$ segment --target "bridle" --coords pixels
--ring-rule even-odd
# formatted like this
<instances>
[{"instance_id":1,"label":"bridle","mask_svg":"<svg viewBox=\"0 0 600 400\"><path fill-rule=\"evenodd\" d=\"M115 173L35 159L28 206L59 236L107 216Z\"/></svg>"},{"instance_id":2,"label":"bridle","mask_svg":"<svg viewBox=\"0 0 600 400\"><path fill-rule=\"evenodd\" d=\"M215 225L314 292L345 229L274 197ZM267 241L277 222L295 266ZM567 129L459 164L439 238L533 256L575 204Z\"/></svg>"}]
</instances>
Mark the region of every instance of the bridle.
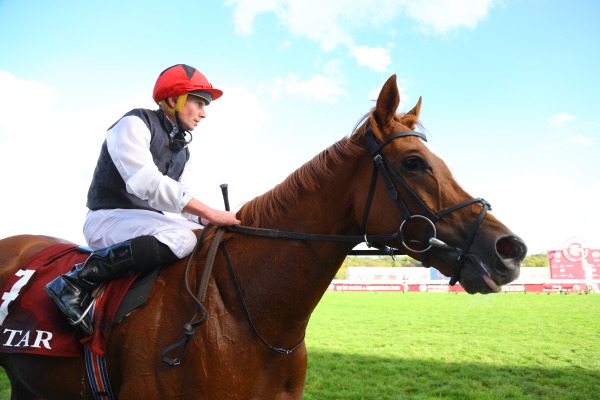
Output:
<instances>
[{"instance_id":1,"label":"bridle","mask_svg":"<svg viewBox=\"0 0 600 400\"><path fill-rule=\"evenodd\" d=\"M335 242L366 243L368 247L376 248L384 253L394 257L393 248L377 244L383 242L399 242L407 251L415 253L422 253L426 261L428 251L433 247L456 252L457 257L449 284L454 286L460 277L460 273L467 258L473 261L489 279L491 275L480 260L474 255L469 252L479 227L487 213L491 208L490 204L482 198L474 198L449 207L437 213L433 212L411 188L389 163L382 152L383 148L397 138L415 136L427 142L425 134L417 131L404 131L392 134L382 142L378 143L372 130L369 126L364 133L369 148L369 152L374 162L372 175L361 223L361 235L357 236L347 235L334 235L291 232L237 225L228 228L234 232L264 237ZM365 230L378 175L381 176L390 197L401 212L403 219L397 231L390 234L368 235ZM436 223L445 216L453 212L476 203L483 207L477 218L471 227L464 245L460 247L450 246L437 238ZM424 220L430 228L431 235L426 242L427 246L422 249L416 249L407 244L404 237L404 229L407 223L416 219ZM397 185L421 208L422 214L411 214L398 192ZM428 266L425 260L422 265Z\"/></svg>"},{"instance_id":2,"label":"bridle","mask_svg":"<svg viewBox=\"0 0 600 400\"><path fill-rule=\"evenodd\" d=\"M427 253L432 247L456 252L457 257L449 284L454 286L459 278L466 259L471 260L481 271L488 285L494 285L489 272L478 258L469 252L479 227L491 206L487 201L481 198L476 198L462 202L436 213L432 211L391 166L382 153L382 149L397 138L415 136L427 142L425 134L417 131L404 131L392 134L379 144L372 130L369 126L365 132L370 154L374 162L372 175L361 223L361 235L335 235L291 232L238 225L227 227L232 232L276 239L281 238L297 240L308 240L333 242L364 243L394 257L393 249L377 243L386 242L398 242L410 252L423 254L423 265L430 266L426 264ZM201 319L194 322L195 315L190 322L184 325L185 338L164 350L162 361L169 365L178 365L196 326L201 325L209 314L202 304L214 257L214 253L221 242L231 279L242 302L244 311L255 334L266 347L280 354L290 354L303 343L304 337L290 349L279 348L271 345L260 335L252 320L240 286L235 275L225 243L220 240L225 228L220 227L209 252L210 257L202 279L200 301L187 289L198 304L197 312L201 310L204 314ZM381 175L389 195L402 214L403 219L397 231L390 234L366 235L366 226L378 176ZM437 238L436 222L448 214L475 203L479 204L482 209L473 225L472 225L462 248L450 246ZM407 244L403 234L406 223L419 218L428 224L431 234L424 249L414 249ZM396 188L396 183L421 208L422 214L411 214ZM182 349L178 358L169 358L165 354L181 345ZM229 202L226 184L221 185L226 210L229 211ZM188 269L201 242L200 240L188 262Z\"/></svg>"},{"instance_id":3,"label":"bridle","mask_svg":"<svg viewBox=\"0 0 600 400\"><path fill-rule=\"evenodd\" d=\"M462 202L447 208L437 213L433 212L390 165L382 153L382 149L394 139L409 136L416 136L427 142L426 136L422 132L414 131L405 131L393 134L380 143L377 142L370 126L365 133L370 152L374 162L373 174L367 202L364 211L362 225L364 231L376 180L377 172L382 177L390 197L400 210L403 216L403 220L398 230L399 237L402 245L408 250L415 253L424 253L425 258L429 250L433 247L455 251L458 255L449 285L454 285L458 280L467 256L475 257L469 251L474 240L478 229L487 213L491 208L490 203L481 198L476 198ZM479 204L482 208L475 222L471 227L464 245L460 248L448 245L436 237L437 233L435 223L448 214L475 203ZM407 245L403 237L403 229L405 224L414 219L421 219L428 223L431 229L432 233L424 249L415 249ZM409 195L422 210L423 215L416 214L412 215L398 193L394 181ZM482 263L477 259L477 263L489 277L489 273L485 268Z\"/></svg>"}]
</instances>

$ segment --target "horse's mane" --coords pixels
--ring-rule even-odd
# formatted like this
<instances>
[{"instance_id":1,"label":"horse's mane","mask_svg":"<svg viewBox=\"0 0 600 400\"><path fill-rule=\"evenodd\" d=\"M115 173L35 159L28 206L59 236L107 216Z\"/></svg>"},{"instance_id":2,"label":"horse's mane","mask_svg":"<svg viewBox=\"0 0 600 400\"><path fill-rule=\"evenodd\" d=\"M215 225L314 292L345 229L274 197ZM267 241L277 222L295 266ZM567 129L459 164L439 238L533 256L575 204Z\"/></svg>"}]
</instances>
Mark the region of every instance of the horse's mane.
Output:
<instances>
[{"instance_id":1,"label":"horse's mane","mask_svg":"<svg viewBox=\"0 0 600 400\"><path fill-rule=\"evenodd\" d=\"M341 139L317 155L311 160L307 162L291 174L282 182L269 191L245 204L238 212L238 216L243 225L267 228L271 228L274 221L282 217L287 209L295 205L300 193L317 189L320 184L333 177L333 167L340 165L346 159L360 154L364 154L366 150L364 137L366 129L370 124L374 109L368 112L357 123L351 134ZM412 126L419 123L417 116L410 114L396 114L393 119L405 125ZM379 133L375 123L372 127L375 134Z\"/></svg>"}]
</instances>

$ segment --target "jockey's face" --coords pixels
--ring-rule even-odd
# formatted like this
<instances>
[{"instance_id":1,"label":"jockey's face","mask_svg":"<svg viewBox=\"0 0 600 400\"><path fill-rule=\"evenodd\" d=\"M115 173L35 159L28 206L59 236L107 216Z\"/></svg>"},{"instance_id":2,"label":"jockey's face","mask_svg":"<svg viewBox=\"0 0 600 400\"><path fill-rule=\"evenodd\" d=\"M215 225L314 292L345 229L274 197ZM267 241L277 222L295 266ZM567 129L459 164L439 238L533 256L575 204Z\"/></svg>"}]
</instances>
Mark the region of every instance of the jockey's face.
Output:
<instances>
[{"instance_id":1,"label":"jockey's face","mask_svg":"<svg viewBox=\"0 0 600 400\"><path fill-rule=\"evenodd\" d=\"M181 125L185 129L191 131L195 129L198 124L202 119L206 117L205 106L205 101L198 97L192 95L188 95L184 106L182 110L179 115Z\"/></svg>"},{"instance_id":2,"label":"jockey's face","mask_svg":"<svg viewBox=\"0 0 600 400\"><path fill-rule=\"evenodd\" d=\"M189 131L193 131L201 120L206 117L205 106L205 101L198 97L189 94L183 108L179 114L179 120L181 125L185 130ZM168 101L174 105L176 101L176 98L170 98Z\"/></svg>"}]
</instances>

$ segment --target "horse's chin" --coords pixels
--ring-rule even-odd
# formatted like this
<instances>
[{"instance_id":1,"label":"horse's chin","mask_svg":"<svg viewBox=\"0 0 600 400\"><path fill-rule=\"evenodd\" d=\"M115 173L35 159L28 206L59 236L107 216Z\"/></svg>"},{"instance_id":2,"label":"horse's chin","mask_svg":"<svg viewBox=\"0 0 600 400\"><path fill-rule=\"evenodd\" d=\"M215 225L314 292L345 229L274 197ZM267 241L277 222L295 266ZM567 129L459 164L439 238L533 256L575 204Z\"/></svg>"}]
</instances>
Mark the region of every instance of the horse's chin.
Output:
<instances>
[{"instance_id":1,"label":"horse's chin","mask_svg":"<svg viewBox=\"0 0 600 400\"><path fill-rule=\"evenodd\" d=\"M502 290L502 286L497 283L490 277L483 273L478 269L469 265L462 269L459 281L464 290L470 294L482 293L480 294L497 293Z\"/></svg>"}]
</instances>

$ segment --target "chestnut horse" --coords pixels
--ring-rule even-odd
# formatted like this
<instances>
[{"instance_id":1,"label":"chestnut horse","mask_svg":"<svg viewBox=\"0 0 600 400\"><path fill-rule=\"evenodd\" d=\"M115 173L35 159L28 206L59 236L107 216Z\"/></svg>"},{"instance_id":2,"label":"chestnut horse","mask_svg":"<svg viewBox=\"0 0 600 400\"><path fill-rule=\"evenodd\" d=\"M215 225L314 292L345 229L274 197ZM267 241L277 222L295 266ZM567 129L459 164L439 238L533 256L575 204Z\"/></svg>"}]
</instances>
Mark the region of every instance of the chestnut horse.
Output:
<instances>
[{"instance_id":1,"label":"chestnut horse","mask_svg":"<svg viewBox=\"0 0 600 400\"><path fill-rule=\"evenodd\" d=\"M145 306L137 309L115 326L108 340L106 361L113 392L118 399L301 399L307 364L307 354L303 339L311 315L345 258L357 243L362 241L391 247L435 267L461 284L468 293L490 293L516 278L526 250L525 244L487 211L490 205L482 199L472 199L453 179L445 163L426 147L423 134L413 131L418 125L421 99L409 113L395 114L400 101L395 74L384 85L375 106L350 136L340 140L308 162L271 190L244 205L237 214L243 225L252 229L230 229L224 235L215 259L206 294L207 320L196 329L177 367L161 363L163 350L183 337L182 329L196 310L197 304L185 289L185 275L196 292L215 230L209 226L204 233L205 244L193 258L189 272L185 268L188 258L161 270ZM0 354L0 361L11 381L13 399L93 399L82 358L52 357L23 354ZM0 284L4 283L17 267L36 252L61 241L50 237L23 235L0 240ZM314 234L295 238L290 232Z\"/></svg>"}]
</instances>

